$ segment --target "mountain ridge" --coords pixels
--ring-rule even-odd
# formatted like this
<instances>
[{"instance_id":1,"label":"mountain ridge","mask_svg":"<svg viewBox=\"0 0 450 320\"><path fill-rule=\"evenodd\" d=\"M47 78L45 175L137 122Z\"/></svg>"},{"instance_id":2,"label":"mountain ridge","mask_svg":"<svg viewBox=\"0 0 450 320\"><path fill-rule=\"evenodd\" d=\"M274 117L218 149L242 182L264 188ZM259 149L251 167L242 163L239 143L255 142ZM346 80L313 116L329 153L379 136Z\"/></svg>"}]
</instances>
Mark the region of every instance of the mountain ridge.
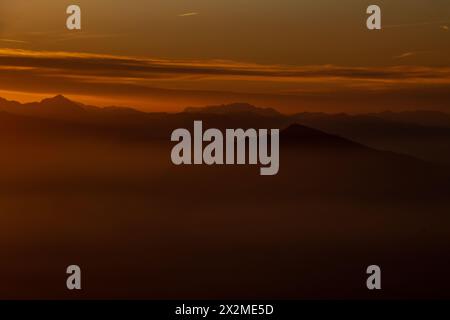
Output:
<instances>
[{"instance_id":1,"label":"mountain ridge","mask_svg":"<svg viewBox=\"0 0 450 320\"><path fill-rule=\"evenodd\" d=\"M233 113L250 113L257 114L263 116L282 116L282 114L272 108L263 108L254 106L248 103L244 103L236 103L217 105L208 106L200 107L189 107L185 108L183 112L188 113L202 113L217 114L221 115Z\"/></svg>"},{"instance_id":2,"label":"mountain ridge","mask_svg":"<svg viewBox=\"0 0 450 320\"><path fill-rule=\"evenodd\" d=\"M175 128L190 127L194 120L204 119L205 126L221 129L230 128L263 128L282 129L296 123L332 135L342 137L352 142L378 150L391 151L398 154L404 154L420 159L438 164L450 165L450 122L446 125L449 115L438 111L411 111L358 114L310 112L304 112L288 115L282 114L271 108L259 108L247 103L226 104L200 108L187 108L187 112L171 113L146 112L131 108L110 106L106 107L91 106L76 102L61 95L39 101L22 104L21 103L0 98L0 110L7 113L43 119L50 119L64 122L66 126L71 128L87 126L98 130L115 131L117 135L133 132L133 138L139 137L144 140L154 138L165 139ZM71 122L75 126L68 126Z\"/></svg>"},{"instance_id":3,"label":"mountain ridge","mask_svg":"<svg viewBox=\"0 0 450 320\"><path fill-rule=\"evenodd\" d=\"M252 114L270 117L282 117L305 120L314 120L326 117L331 117L336 119L351 118L382 119L397 122L420 124L437 126L438 125L446 125L450 126L450 114L445 112L432 110L390 111L384 111L376 113L362 113L358 114L338 113L310 112L300 112L292 114L283 114L273 108L267 107L258 107L246 102L238 102L234 103L196 107L187 107L180 113L221 115L234 114ZM59 94L52 97L42 99L41 101L35 102L22 103L0 97L0 111L4 111L14 113L21 113L25 112L34 113L33 115L39 115L39 112L44 113L48 116L52 116L51 111L56 116L66 113L75 112L95 111L100 112L104 111L115 112L141 114L160 114L165 112L146 112L132 107L118 106L106 106L102 107L84 104L65 97L64 95Z\"/></svg>"}]
</instances>

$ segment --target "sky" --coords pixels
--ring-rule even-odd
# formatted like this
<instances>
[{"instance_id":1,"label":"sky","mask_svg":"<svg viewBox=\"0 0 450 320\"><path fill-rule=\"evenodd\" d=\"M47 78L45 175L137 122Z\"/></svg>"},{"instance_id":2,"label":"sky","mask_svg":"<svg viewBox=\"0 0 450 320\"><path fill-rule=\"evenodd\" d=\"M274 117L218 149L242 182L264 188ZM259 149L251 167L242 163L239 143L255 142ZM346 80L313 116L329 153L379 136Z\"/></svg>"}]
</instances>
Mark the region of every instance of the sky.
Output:
<instances>
[{"instance_id":1,"label":"sky","mask_svg":"<svg viewBox=\"0 0 450 320\"><path fill-rule=\"evenodd\" d=\"M247 102L264 107L273 107L287 113L303 111L348 112L356 113L389 110L430 109L450 111L450 0L398 0L394 1L334 0L102 0L0 0L0 97L22 101L33 101L57 94L62 94L85 103L100 105L117 105L130 106L149 111L180 111L186 107L236 102ZM82 31L71 31L66 28L66 8L72 4L80 5L82 13ZM366 8L372 4L380 5L382 12L382 30L370 31L366 29Z\"/></svg>"}]
</instances>

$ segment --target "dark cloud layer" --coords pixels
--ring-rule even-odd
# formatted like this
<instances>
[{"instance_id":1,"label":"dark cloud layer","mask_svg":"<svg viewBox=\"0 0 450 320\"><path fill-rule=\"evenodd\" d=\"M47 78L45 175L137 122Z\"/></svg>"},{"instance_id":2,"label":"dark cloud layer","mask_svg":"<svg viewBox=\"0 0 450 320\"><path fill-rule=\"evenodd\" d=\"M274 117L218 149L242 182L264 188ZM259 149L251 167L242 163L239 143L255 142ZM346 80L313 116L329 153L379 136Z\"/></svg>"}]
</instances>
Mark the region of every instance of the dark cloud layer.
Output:
<instances>
[{"instance_id":1,"label":"dark cloud layer","mask_svg":"<svg viewBox=\"0 0 450 320\"><path fill-rule=\"evenodd\" d=\"M314 102L315 107L330 108L333 103L342 107L347 102L347 109L354 109L357 102L369 99L380 104L387 104L394 100L399 108L417 107L417 101L426 96L431 107L445 108L449 101L450 68L410 66L376 67L314 66L300 66L266 65L214 60L203 61L193 60L168 60L79 53L29 51L13 49L0 49L0 78L2 82L2 90L35 93L66 93L88 96L104 96L105 99L120 95L124 100L128 97L131 103L140 100L140 105L156 108L158 102L163 102L162 107L172 101L172 107L181 108L189 103L216 102L230 101L230 99L255 100L260 103L274 103L276 107L292 110L297 105L303 107ZM213 83L222 85L219 89Z\"/></svg>"}]
</instances>

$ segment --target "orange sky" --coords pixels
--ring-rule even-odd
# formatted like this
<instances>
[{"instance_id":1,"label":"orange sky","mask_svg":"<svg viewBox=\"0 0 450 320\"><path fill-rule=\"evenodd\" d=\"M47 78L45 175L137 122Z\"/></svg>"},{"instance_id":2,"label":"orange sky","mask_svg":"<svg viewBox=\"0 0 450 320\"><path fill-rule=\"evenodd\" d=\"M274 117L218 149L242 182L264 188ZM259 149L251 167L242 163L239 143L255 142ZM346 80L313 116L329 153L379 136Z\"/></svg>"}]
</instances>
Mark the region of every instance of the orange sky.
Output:
<instances>
[{"instance_id":1,"label":"orange sky","mask_svg":"<svg viewBox=\"0 0 450 320\"><path fill-rule=\"evenodd\" d=\"M191 105L217 104L240 101L277 108L285 112L309 111L360 112L393 109L436 109L449 111L450 91L450 2L445 0L416 0L378 1L383 11L383 30L371 32L365 28L365 8L371 3L358 0L331 1L269 0L264 1L210 0L181 1L177 0L77 1L82 9L82 31L70 31L65 28L65 8L73 2L56 0L3 0L0 4L0 96L21 101L32 101L60 93L85 103L101 105L127 105L153 111L177 111Z\"/></svg>"}]
</instances>

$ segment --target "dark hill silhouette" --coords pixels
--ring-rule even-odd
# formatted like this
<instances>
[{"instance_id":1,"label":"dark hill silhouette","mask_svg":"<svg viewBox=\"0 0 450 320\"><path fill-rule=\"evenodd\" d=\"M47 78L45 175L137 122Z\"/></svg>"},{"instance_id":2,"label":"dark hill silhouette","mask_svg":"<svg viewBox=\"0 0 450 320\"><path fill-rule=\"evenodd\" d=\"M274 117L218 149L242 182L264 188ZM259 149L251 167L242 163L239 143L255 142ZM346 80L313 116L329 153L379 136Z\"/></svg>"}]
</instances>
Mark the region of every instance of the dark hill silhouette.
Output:
<instances>
[{"instance_id":1,"label":"dark hill silhouette","mask_svg":"<svg viewBox=\"0 0 450 320\"><path fill-rule=\"evenodd\" d=\"M383 267L383 283L390 285L382 297L424 298L431 291L438 297L448 298L450 281L447 275L450 262L442 257L448 252L450 240L448 176L442 168L407 157L366 147L338 134L331 134L288 116L278 118L252 114L144 113L120 109L94 109L72 104L61 97L44 103L49 109L66 104L71 115L49 118L0 112L0 146L5 155L0 158L0 178L1 208L6 218L0 226L0 233L9 250L2 250L0 272L3 276L0 297L15 298L67 298L67 291L61 285L61 274L55 271L55 266L64 266L75 256L80 265L89 266L91 279L85 298L188 299L232 299L373 298L373 293L365 288L365 267L376 262ZM261 177L258 166L174 166L170 160L171 143L168 138L173 128L192 128L193 120L203 120L205 125L218 128L281 128L280 170L278 175ZM30 270L22 267L38 263L38 276L30 276ZM349 117L339 114L326 124L340 123ZM359 130L372 123L374 132L378 121L370 118ZM3 102L8 106L21 108L14 102ZM35 246L37 236L40 240L38 251Z\"/></svg>"},{"instance_id":2,"label":"dark hill silhouette","mask_svg":"<svg viewBox=\"0 0 450 320\"><path fill-rule=\"evenodd\" d=\"M352 115L341 113L333 114L319 113L301 113L290 115L284 115L271 108L259 108L246 103L211 106L200 108L188 108L183 112L174 114L160 113L148 113L130 108L112 106L108 107L99 107L87 105L73 101L61 95L38 102L22 104L14 101L10 101L0 98L0 110L11 114L65 121L67 128L69 123L95 128L98 132L109 131L114 131L126 137L133 131L132 140L138 136L142 139L157 138L165 139L171 132L173 128L180 127L190 128L193 121L203 119L206 126L222 129L227 128L285 128L292 124L297 123L332 135L336 135L372 148L410 155L428 161L450 165L450 127L446 127L447 120L450 116L444 113L431 111L392 112Z\"/></svg>"},{"instance_id":3,"label":"dark hill silhouette","mask_svg":"<svg viewBox=\"0 0 450 320\"><path fill-rule=\"evenodd\" d=\"M334 135L344 137L350 140L373 148L407 155L440 164L450 165L450 115L442 112L434 111L421 111L387 112L352 115L343 113L329 114L319 112L315 113L308 112L289 115L280 114L272 116L263 112L258 108L247 104L243 109L254 111L246 113L247 118L254 117L258 114L265 114L269 120L262 122L263 126L282 128L294 123L298 123ZM218 113L228 116L234 114L233 107L227 106L196 108L197 113L201 112L205 114Z\"/></svg>"},{"instance_id":4,"label":"dark hill silhouette","mask_svg":"<svg viewBox=\"0 0 450 320\"><path fill-rule=\"evenodd\" d=\"M402 190L399 195L408 190L414 190L414 193L422 195L430 193L425 185L433 185L443 177L444 185L448 186L450 172L411 156L392 152L374 149L367 146L336 135L326 133L322 131L297 124L293 124L282 130L280 134L281 153L284 161L285 170L290 176L285 179L291 179L293 174L301 167L304 176L305 174L304 168L309 168L306 172L321 174L326 171L329 177L341 176L347 176L348 182L352 181L353 186L360 185L351 192L366 192L376 186L392 190ZM311 184L321 179L309 178ZM344 190L348 187L340 187ZM319 166L323 169L318 170Z\"/></svg>"},{"instance_id":5,"label":"dark hill silhouette","mask_svg":"<svg viewBox=\"0 0 450 320\"><path fill-rule=\"evenodd\" d=\"M318 114L303 113L292 116L296 121L307 126L315 128L332 134L336 134L357 142L377 149L388 150L409 155L432 162L450 165L450 127L440 126L427 126L414 123L407 117L400 121L396 121L389 119L385 119L377 114L367 115L325 114L316 113ZM397 113L395 118L401 118L403 113Z\"/></svg>"},{"instance_id":6,"label":"dark hill silhouette","mask_svg":"<svg viewBox=\"0 0 450 320\"><path fill-rule=\"evenodd\" d=\"M281 131L280 136L281 143L285 144L305 146L316 148L331 148L335 149L337 148L348 149L364 149L368 150L369 148L360 144L354 142L336 135L328 134L324 132L298 124L293 124L286 128Z\"/></svg>"},{"instance_id":7,"label":"dark hill silhouette","mask_svg":"<svg viewBox=\"0 0 450 320\"><path fill-rule=\"evenodd\" d=\"M170 142L168 138L173 130L180 127L192 129L193 120L199 120L198 115L184 114L167 115L159 114L132 113L131 121L110 122L98 120L107 117L107 113L93 121L75 121L52 119L44 119L31 116L15 115L0 111L0 141L6 143L13 139L16 144L63 143L70 141L77 141L90 143L94 141L104 141L109 143L142 144L162 143L170 147ZM295 165L296 158L313 157L323 162L335 157L351 162L361 162L362 165L375 166L377 161L382 161L385 165L394 164L392 168L415 166L423 166L419 171L429 172L430 166L413 158L390 152L380 151L337 135L331 134L299 124L292 124L281 130L280 134L281 152L293 152L295 156L289 155L285 160L286 164L293 160ZM232 127L237 128L257 127L258 121L266 117L252 119L251 123L238 117L226 117L218 115L204 115L203 119L208 126L223 129ZM141 123L135 120L141 118Z\"/></svg>"}]
</instances>

